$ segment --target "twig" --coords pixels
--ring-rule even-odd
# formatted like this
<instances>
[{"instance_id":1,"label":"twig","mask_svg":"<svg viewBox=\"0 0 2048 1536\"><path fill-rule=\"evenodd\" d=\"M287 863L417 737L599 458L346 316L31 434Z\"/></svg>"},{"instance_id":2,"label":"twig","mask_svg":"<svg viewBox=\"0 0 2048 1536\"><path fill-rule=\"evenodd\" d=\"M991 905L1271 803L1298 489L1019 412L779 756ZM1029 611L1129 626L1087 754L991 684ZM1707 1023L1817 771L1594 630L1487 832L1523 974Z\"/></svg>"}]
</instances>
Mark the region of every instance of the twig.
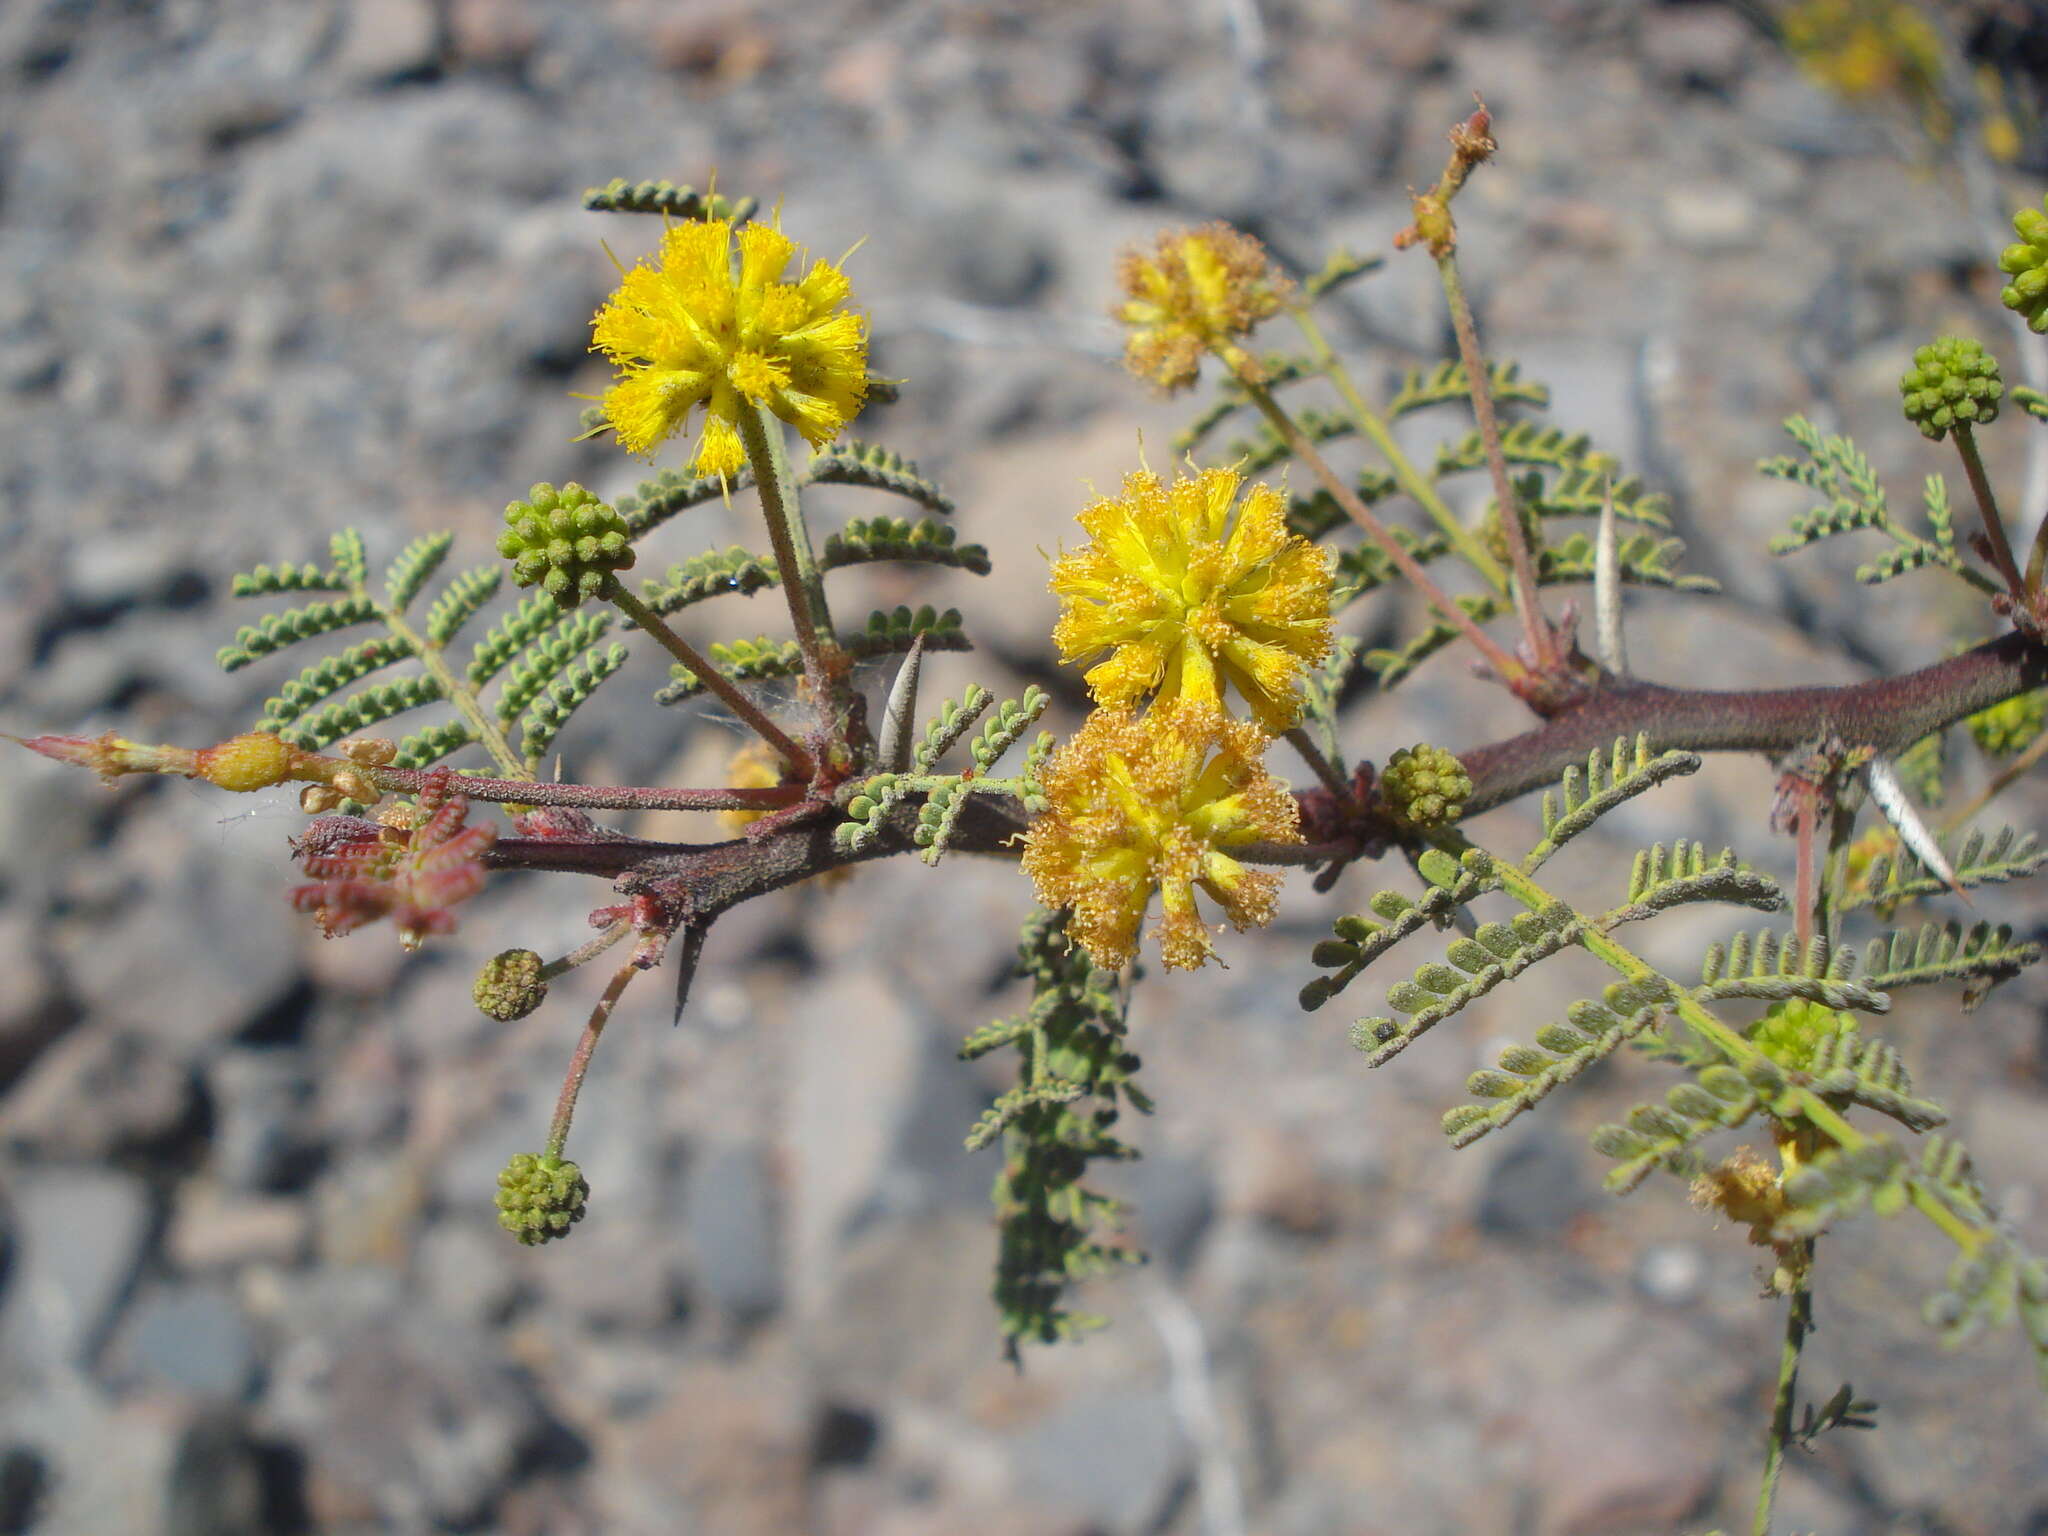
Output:
<instances>
[{"instance_id":1,"label":"twig","mask_svg":"<svg viewBox=\"0 0 2048 1536\"><path fill-rule=\"evenodd\" d=\"M1798 1370L1803 1346L1812 1326L1811 1291L1805 1268L1811 1263L1812 1247L1811 1241L1798 1244L1799 1251L1785 1266L1794 1277L1789 1299L1785 1334L1767 1442L1764 1471L1753 1523L1753 1536L1769 1536L1774 1501L1786 1451L1792 1437Z\"/></svg>"},{"instance_id":2,"label":"twig","mask_svg":"<svg viewBox=\"0 0 2048 1536\"><path fill-rule=\"evenodd\" d=\"M1561 669L1556 637L1541 606L1536 568L1518 501L1506 464L1485 361L1471 309L1463 291L1453 247L1437 256L1437 264L1468 382L1475 419L1484 446L1515 579L1516 599L1531 660L1539 672L1549 676Z\"/></svg>"},{"instance_id":3,"label":"twig","mask_svg":"<svg viewBox=\"0 0 2048 1536\"><path fill-rule=\"evenodd\" d=\"M1306 464L1350 518L1358 525L1440 615L1472 641L1503 680L1511 682L1526 675L1528 669L1484 632L1471 617L1449 597L1332 468L1264 385L1239 373L1239 383L1298 460Z\"/></svg>"},{"instance_id":4,"label":"twig","mask_svg":"<svg viewBox=\"0 0 2048 1536\"><path fill-rule=\"evenodd\" d=\"M548 1156L559 1158L566 1143L578 1098L595 1048L620 997L641 967L630 960L616 971L593 1008L571 1060L551 1121L546 1150Z\"/></svg>"},{"instance_id":5,"label":"twig","mask_svg":"<svg viewBox=\"0 0 2048 1536\"><path fill-rule=\"evenodd\" d=\"M792 739L710 661L674 632L658 614L613 577L603 594L668 651L714 695L783 756L799 779L809 780L816 770L811 754ZM784 590L794 590L793 584L785 578Z\"/></svg>"}]
</instances>

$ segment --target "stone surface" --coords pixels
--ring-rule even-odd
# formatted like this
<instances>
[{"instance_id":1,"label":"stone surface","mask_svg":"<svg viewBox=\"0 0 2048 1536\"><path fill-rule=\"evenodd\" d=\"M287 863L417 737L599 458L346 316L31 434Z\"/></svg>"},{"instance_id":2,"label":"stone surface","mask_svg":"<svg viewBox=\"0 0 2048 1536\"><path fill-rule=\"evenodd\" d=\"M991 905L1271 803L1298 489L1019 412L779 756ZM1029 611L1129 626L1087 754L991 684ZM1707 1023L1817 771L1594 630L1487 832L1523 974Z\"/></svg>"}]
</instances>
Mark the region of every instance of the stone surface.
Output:
<instances>
[{"instance_id":1,"label":"stone surface","mask_svg":"<svg viewBox=\"0 0 2048 1536\"><path fill-rule=\"evenodd\" d=\"M89 1363L126 1299L146 1249L152 1217L147 1192L135 1178L110 1171L59 1167L28 1169L15 1166L7 1182L12 1256L0 1319L0 1353L31 1366L56 1370Z\"/></svg>"}]
</instances>

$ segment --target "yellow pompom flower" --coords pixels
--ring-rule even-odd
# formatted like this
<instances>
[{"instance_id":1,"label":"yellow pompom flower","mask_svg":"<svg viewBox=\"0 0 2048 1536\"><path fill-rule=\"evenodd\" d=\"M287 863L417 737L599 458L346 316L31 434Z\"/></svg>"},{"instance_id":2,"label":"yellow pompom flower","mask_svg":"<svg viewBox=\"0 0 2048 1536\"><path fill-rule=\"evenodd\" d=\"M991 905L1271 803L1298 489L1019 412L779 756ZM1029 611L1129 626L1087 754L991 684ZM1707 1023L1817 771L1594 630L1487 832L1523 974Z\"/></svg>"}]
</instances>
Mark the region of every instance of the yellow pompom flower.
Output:
<instances>
[{"instance_id":1,"label":"yellow pompom flower","mask_svg":"<svg viewBox=\"0 0 2048 1536\"><path fill-rule=\"evenodd\" d=\"M832 439L860 409L866 388L866 331L863 316L842 307L851 287L840 268L819 259L796 284L779 280L799 248L776 227L748 222L735 233L727 220L695 220L675 223L665 231L657 263L633 266L593 321L593 350L605 354L618 370L617 379L601 406L619 441L632 452L647 453L678 430L700 402L708 414L693 466L699 475L731 476L746 460L737 422L744 402L766 407L816 447Z\"/></svg>"},{"instance_id":2,"label":"yellow pompom flower","mask_svg":"<svg viewBox=\"0 0 2048 1536\"><path fill-rule=\"evenodd\" d=\"M1220 222L1194 230L1161 234L1154 253L1124 252L1117 276L1129 299L1112 312L1131 329L1124 356L1128 370L1171 391L1194 384L1204 351L1228 355L1232 366L1255 380L1265 376L1256 359L1236 346L1234 340L1280 309L1293 285L1270 264L1261 242Z\"/></svg>"},{"instance_id":3,"label":"yellow pompom flower","mask_svg":"<svg viewBox=\"0 0 2048 1536\"><path fill-rule=\"evenodd\" d=\"M1122 709L1099 709L1049 761L1040 777L1049 807L1027 832L1022 862L1043 905L1072 908L1068 931L1098 966L1112 970L1130 961L1153 889L1161 894L1162 920L1155 930L1166 967L1196 969L1214 953L1209 929L1195 906L1198 887L1239 931L1268 924L1275 913L1280 875L1246 868L1227 851L1254 842L1301 842L1295 799L1260 763L1269 740L1248 722L1233 721L1212 705L1185 699L1153 707L1141 717Z\"/></svg>"},{"instance_id":4,"label":"yellow pompom flower","mask_svg":"<svg viewBox=\"0 0 2048 1536\"><path fill-rule=\"evenodd\" d=\"M1278 736L1299 714L1298 682L1305 669L1328 655L1331 643L1331 569L1327 551L1288 530L1282 498L1268 486L1255 484L1238 504L1239 476L1220 467L1165 485L1149 470L1127 475L1122 497L1099 499L1078 515L1092 542L1056 560L1049 585L1064 606L1053 636L1064 662L1111 651L1085 675L1093 696L1106 707L1135 705L1155 690L1161 703L1180 697L1217 705L1225 680L1242 695L1265 733Z\"/></svg>"}]
</instances>

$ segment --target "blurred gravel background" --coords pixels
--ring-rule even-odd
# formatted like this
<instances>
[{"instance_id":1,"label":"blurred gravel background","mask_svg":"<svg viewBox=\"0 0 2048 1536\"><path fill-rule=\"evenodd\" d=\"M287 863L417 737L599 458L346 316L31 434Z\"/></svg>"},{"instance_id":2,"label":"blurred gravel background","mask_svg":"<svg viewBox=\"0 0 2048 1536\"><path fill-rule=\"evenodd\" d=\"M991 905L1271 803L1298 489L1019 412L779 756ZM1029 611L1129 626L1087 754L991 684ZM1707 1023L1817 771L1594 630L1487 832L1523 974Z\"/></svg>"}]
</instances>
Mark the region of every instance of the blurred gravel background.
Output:
<instances>
[{"instance_id":1,"label":"blurred gravel background","mask_svg":"<svg viewBox=\"0 0 2048 1536\"><path fill-rule=\"evenodd\" d=\"M0 1534L423 1532L1070 1536L1129 1533L1618 1536L1746 1526L1779 1325L1740 1233L1710 1228L1667 1183L1612 1203L1582 1132L1665 1082L1623 1059L1499 1139L1454 1156L1433 1128L1467 1072L1597 978L1546 976L1369 1077L1343 1037L1377 987L1307 1017L1292 1002L1329 911L1302 891L1270 941L1229 940L1229 971L1141 991L1136 1036L1160 1109L1126 1178L1154 1264L1094 1296L1115 1325L1085 1345L1002 1364L986 1296L992 1159L958 1143L1000 1078L952 1061L959 1036L1019 1001L1002 974L1029 891L1005 865L870 868L840 897L798 891L738 913L715 931L688 1018L671 1029L659 981L630 1003L598 1058L571 1146L597 1191L573 1242L528 1253L492 1224L492 1178L509 1153L538 1146L588 986L509 1028L474 1013L468 980L492 949L570 945L603 888L506 878L465 911L461 935L404 961L383 928L329 945L284 907L292 801L89 778L10 752L0 783ZM1554 387L1557 411L1673 495L1696 559L1734 599L1639 601L1633 657L1648 676L1716 684L1846 679L1926 660L1981 623L1931 582L1859 589L1834 553L1767 566L1759 547L1801 501L1753 476L1792 409L1863 434L1903 506L1943 457L1897 420L1895 379L1918 341L1972 327L2022 372L1988 269L2025 179L1975 205L1900 122L1851 112L1807 84L1742 9L1575 0L1140 0L1123 5L602 0L7 0L0 25L0 726L206 743L246 724L287 663L222 676L211 657L236 623L225 577L259 559L312 559L351 521L381 554L439 525L479 557L505 500L541 477L625 493L640 472L602 445L571 446L591 310L655 226L580 212L580 190L616 175L704 180L762 196L817 251L844 251L904 403L859 424L945 479L998 566L990 582L875 575L874 600L960 603L984 648L935 669L944 689L1045 675L1044 563L1086 495L1166 447L1180 414L1119 374L1106 308L1118 248L1211 216L1243 221L1301 265L1338 241L1383 250L1476 87L1496 110L1504 151L1459 207L1488 341ZM2048 1531L2048 1418L2013 1334L1944 1356L1916 1316L1947 1255L1905 1221L1828 1240L1807 1384L1880 1398L1882 1428L1794 1458L1779 1530L2008 1536ZM1973 1142L1991 1187L2037 1247L2048 1247L2042 983L2025 981L1964 1020L1949 997L1914 1002L1886 1025ZM599 782L713 782L735 735L644 703L663 669L642 657L567 737L571 772ZM1458 748L1519 728L1514 709L1447 660L1355 721L1352 749L1373 757L1423 736ZM1789 862L1762 830L1769 770L1733 759L1616 820L1616 840L1685 833ZM1412 255L1356 289L1338 329L1375 371L1443 355L1434 274ZM661 564L746 535L745 504L679 520L644 557ZM1616 879L1619 840L1560 865L1592 900ZM1733 919L1674 917L1654 942L1680 962ZM1994 468L2018 484L2026 425L1990 434ZM2032 927L2040 898L1992 890L1983 912ZM1530 825L1523 806L1480 828L1507 845ZM823 517L885 508L842 491ZM760 606L725 631L778 627Z\"/></svg>"}]
</instances>

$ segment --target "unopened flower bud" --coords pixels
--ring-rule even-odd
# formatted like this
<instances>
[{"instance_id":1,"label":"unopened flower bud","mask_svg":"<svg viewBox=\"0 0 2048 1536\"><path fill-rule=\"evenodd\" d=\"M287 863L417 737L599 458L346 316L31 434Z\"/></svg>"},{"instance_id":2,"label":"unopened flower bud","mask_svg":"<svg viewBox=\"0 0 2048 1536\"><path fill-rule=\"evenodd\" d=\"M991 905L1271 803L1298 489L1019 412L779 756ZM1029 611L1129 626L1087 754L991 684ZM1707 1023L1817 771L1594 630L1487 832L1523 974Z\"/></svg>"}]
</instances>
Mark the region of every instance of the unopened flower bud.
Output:
<instances>
[{"instance_id":1,"label":"unopened flower bud","mask_svg":"<svg viewBox=\"0 0 2048 1536\"><path fill-rule=\"evenodd\" d=\"M270 787L288 781L301 753L272 732L249 732L198 752L192 774L224 789L243 793Z\"/></svg>"},{"instance_id":2,"label":"unopened flower bud","mask_svg":"<svg viewBox=\"0 0 2048 1536\"><path fill-rule=\"evenodd\" d=\"M572 1225L583 1218L589 1189L577 1165L554 1154L516 1154L499 1175L496 1202L500 1224L524 1245L536 1246L566 1235Z\"/></svg>"},{"instance_id":3,"label":"unopened flower bud","mask_svg":"<svg viewBox=\"0 0 2048 1536\"><path fill-rule=\"evenodd\" d=\"M1455 824L1472 789L1472 781L1455 753L1427 744L1396 750L1380 775L1379 792L1389 816L1398 824L1422 830L1432 830Z\"/></svg>"},{"instance_id":4,"label":"unopened flower bud","mask_svg":"<svg viewBox=\"0 0 2048 1536\"><path fill-rule=\"evenodd\" d=\"M500 1022L511 1022L533 1013L544 1000L548 990L543 961L536 952L526 949L509 949L491 957L478 973L473 988L473 997L481 1013Z\"/></svg>"}]
</instances>

